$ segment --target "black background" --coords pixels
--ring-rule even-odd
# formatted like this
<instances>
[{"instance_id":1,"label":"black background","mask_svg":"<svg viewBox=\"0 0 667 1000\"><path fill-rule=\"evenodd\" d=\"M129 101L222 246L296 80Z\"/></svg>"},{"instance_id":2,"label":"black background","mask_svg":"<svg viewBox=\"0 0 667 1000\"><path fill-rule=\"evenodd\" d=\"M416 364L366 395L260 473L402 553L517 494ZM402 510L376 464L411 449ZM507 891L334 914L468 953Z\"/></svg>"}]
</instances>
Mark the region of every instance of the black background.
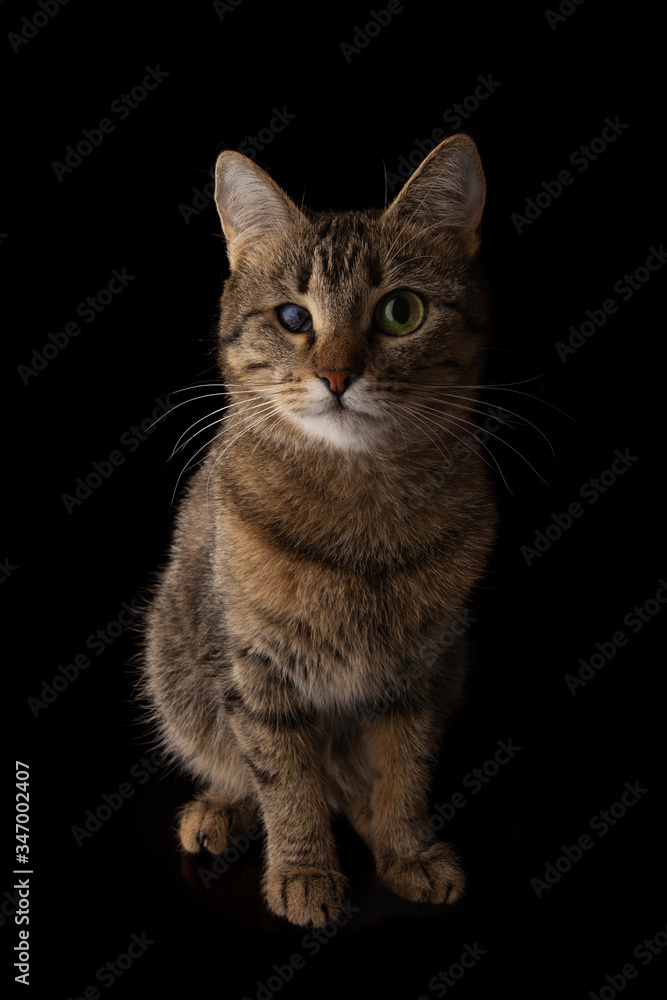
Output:
<instances>
[{"instance_id":1,"label":"black background","mask_svg":"<svg viewBox=\"0 0 667 1000\"><path fill-rule=\"evenodd\" d=\"M10 354L5 370L3 602L7 608L5 674L10 680L2 774L9 839L2 861L2 984L13 985L10 951L19 938L12 918L14 758L29 763L31 804L30 989L38 997L126 996L182 994L228 998L392 995L412 1000L445 994L428 983L459 960L466 944L482 955L446 995L571 997L658 996L667 968L665 953L644 965L634 948L666 929L663 799L662 607L635 635L623 619L656 595L667 568L662 541L663 273L657 270L625 303L614 287L666 239L657 20L639 3L615 12L598 0L561 5L572 12L551 27L543 6L405 4L380 33L347 59L341 49L382 5L356 4L304 8L244 0L220 16L211 3L96 5L72 0L37 30L25 25L42 8L25 2L2 4L5 128L1 256ZM189 455L168 461L178 436L211 406L195 402L175 410L131 451L131 428L151 418L158 399L185 400L176 390L211 377L212 331L227 261L212 201L193 215L184 210L209 181L217 153L268 127L278 108L294 116L257 157L292 197L318 209L382 205L385 173L416 148L490 74L496 87L462 125L478 144L490 188L484 220L484 259L493 289L496 335L489 378L526 396L489 388L484 397L523 416L491 449L508 485L498 478L504 525L490 572L474 601L476 660L468 707L451 733L432 795L435 804L463 791L468 802L446 826L471 875L468 896L453 908L411 906L381 889L363 847L343 825L338 831L355 916L314 954L302 931L269 917L260 899L261 850L256 845L206 889L197 870L213 859L188 860L178 853L172 817L190 789L179 776L160 769L142 784L136 765L154 750L132 700L136 636L128 631L95 656L87 638L117 620L122 606L146 594L169 541L173 492ZM25 377L37 351L123 268L133 280L41 370ZM619 310L575 353L562 362L554 346L611 297ZM564 679L621 628L629 641L573 695ZM520 549L577 500L584 513L529 565ZM568 167L575 180L519 231L510 217ZM116 128L59 181L52 166L107 116ZM585 833L594 846L539 896L532 882ZM168 76L124 119L110 112L111 104L157 66ZM69 513L62 498L116 450L123 462ZM569 164L571 153L600 136L609 117L627 126L583 172ZM636 459L592 505L580 497L581 486L611 467L617 449ZM493 758L500 739L522 748L474 795L463 777ZM647 790L602 837L589 823L623 795L626 781ZM130 797L78 844L74 831L124 784ZM91 665L41 708L34 703L77 655L88 653ZM97 972L126 951L133 934L152 942L121 976ZM299 952L305 962L284 985L275 972ZM624 984L617 976L630 961L638 972ZM12 47L9 33L35 36Z\"/></svg>"}]
</instances>

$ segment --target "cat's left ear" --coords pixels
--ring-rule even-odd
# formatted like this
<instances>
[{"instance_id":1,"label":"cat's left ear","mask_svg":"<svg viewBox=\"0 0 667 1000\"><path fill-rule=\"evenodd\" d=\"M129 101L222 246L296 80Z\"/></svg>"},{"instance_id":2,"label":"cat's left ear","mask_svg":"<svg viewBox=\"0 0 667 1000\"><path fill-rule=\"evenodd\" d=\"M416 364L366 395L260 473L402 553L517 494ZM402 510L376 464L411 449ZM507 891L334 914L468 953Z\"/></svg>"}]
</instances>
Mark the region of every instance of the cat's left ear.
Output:
<instances>
[{"instance_id":1,"label":"cat's left ear","mask_svg":"<svg viewBox=\"0 0 667 1000\"><path fill-rule=\"evenodd\" d=\"M433 149L408 180L386 211L386 217L393 217L416 219L428 226L436 225L460 230L466 238L468 250L472 256L479 248L479 230L486 192L486 184L480 158L474 141L465 134L457 134L446 139Z\"/></svg>"},{"instance_id":2,"label":"cat's left ear","mask_svg":"<svg viewBox=\"0 0 667 1000\"><path fill-rule=\"evenodd\" d=\"M233 271L242 257L263 243L267 237L280 234L306 219L293 202L269 176L249 158L235 151L225 151L220 154L216 164L215 199L227 245L230 267Z\"/></svg>"}]
</instances>

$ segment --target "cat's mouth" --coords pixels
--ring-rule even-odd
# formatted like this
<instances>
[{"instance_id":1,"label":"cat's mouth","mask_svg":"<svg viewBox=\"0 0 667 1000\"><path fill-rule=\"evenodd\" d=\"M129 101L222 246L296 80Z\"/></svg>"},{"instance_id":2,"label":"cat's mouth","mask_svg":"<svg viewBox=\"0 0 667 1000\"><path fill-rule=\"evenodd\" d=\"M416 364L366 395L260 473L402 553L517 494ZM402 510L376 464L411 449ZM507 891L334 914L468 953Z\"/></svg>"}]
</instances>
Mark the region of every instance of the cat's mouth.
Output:
<instances>
[{"instance_id":1,"label":"cat's mouth","mask_svg":"<svg viewBox=\"0 0 667 1000\"><path fill-rule=\"evenodd\" d=\"M329 414L335 417L343 411L347 413L356 412L348 406L343 398L334 395L331 400L327 401L320 412L323 416Z\"/></svg>"},{"instance_id":2,"label":"cat's mouth","mask_svg":"<svg viewBox=\"0 0 667 1000\"><path fill-rule=\"evenodd\" d=\"M360 405L359 401L355 400L346 393L344 396L340 396L332 395L330 399L322 402L315 408L311 409L311 415L336 420L341 420L359 418L376 419L376 415L371 412L367 408Z\"/></svg>"},{"instance_id":3,"label":"cat's mouth","mask_svg":"<svg viewBox=\"0 0 667 1000\"><path fill-rule=\"evenodd\" d=\"M361 400L354 399L346 393L339 396L332 394L330 398L313 400L292 414L302 429L311 437L339 448L358 450L365 450L373 444L377 444L377 432L381 426L377 414L371 413Z\"/></svg>"}]
</instances>

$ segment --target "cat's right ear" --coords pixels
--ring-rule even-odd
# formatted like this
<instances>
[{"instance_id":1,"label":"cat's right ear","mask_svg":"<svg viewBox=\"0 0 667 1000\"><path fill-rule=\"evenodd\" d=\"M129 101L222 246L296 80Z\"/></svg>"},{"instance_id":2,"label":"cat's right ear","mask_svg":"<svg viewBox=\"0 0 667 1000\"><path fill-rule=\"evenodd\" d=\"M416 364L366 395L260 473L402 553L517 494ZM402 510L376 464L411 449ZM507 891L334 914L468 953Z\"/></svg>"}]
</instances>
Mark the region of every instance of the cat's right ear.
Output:
<instances>
[{"instance_id":1,"label":"cat's right ear","mask_svg":"<svg viewBox=\"0 0 667 1000\"><path fill-rule=\"evenodd\" d=\"M233 271L243 256L260 246L270 236L281 234L305 218L291 200L266 173L250 159L234 150L220 153L216 164L215 199L227 245L230 267Z\"/></svg>"},{"instance_id":2,"label":"cat's right ear","mask_svg":"<svg viewBox=\"0 0 667 1000\"><path fill-rule=\"evenodd\" d=\"M427 228L438 226L459 231L473 256L479 248L480 223L485 200L486 183L479 155L474 141L466 134L456 134L442 141L426 158L415 171L386 211L386 216L419 221Z\"/></svg>"}]
</instances>

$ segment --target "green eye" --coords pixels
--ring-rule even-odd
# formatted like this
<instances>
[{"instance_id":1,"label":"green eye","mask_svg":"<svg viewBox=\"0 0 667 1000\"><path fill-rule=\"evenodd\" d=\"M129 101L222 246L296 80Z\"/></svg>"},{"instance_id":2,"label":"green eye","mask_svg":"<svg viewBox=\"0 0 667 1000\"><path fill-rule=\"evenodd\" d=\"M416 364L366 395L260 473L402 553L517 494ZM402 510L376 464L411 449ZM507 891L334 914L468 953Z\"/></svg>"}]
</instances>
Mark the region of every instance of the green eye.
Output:
<instances>
[{"instance_id":1,"label":"green eye","mask_svg":"<svg viewBox=\"0 0 667 1000\"><path fill-rule=\"evenodd\" d=\"M403 336L414 332L423 322L425 315L425 308L423 300L414 292L408 290L392 291L384 296L377 306L374 314L377 324L384 333L394 336Z\"/></svg>"}]
</instances>

